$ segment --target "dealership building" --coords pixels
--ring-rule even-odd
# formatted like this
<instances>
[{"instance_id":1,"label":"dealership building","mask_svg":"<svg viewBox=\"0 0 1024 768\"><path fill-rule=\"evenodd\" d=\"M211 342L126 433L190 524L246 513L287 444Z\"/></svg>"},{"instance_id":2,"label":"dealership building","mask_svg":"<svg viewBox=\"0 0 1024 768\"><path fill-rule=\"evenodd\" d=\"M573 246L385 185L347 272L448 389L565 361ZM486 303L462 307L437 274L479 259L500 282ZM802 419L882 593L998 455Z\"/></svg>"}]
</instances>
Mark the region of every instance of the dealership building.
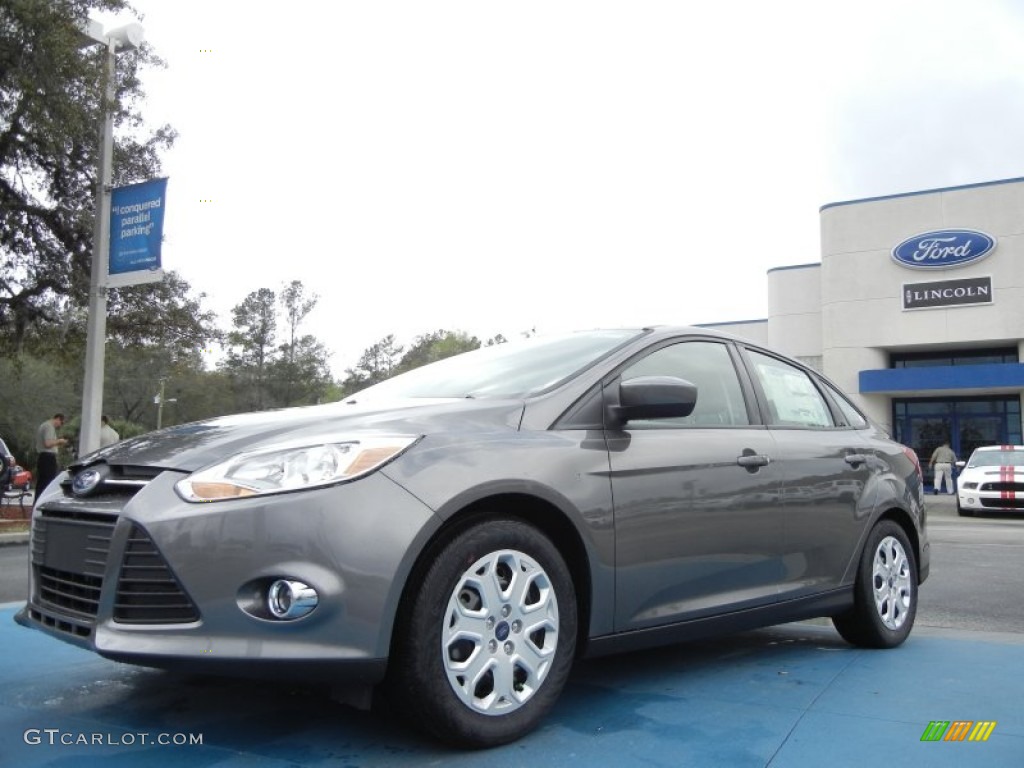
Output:
<instances>
[{"instance_id":1,"label":"dealership building","mask_svg":"<svg viewBox=\"0 0 1024 768\"><path fill-rule=\"evenodd\" d=\"M1024 178L829 204L821 209L821 263L777 267L768 271L768 317L762 320L705 324L778 349L821 371L857 400L873 419L887 427L896 439L915 449L925 465L935 447L948 439L959 458L966 458L977 445L1022 443L1021 396L1024 389L1024 199Z\"/></svg>"}]
</instances>

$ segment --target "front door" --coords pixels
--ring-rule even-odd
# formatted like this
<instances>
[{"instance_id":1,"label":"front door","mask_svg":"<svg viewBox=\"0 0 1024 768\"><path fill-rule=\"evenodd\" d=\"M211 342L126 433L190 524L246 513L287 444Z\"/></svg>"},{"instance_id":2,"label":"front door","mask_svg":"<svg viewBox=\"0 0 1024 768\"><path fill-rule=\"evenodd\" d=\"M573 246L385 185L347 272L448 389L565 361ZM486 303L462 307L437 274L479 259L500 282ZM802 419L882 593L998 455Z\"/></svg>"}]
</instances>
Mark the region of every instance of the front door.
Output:
<instances>
[{"instance_id":1,"label":"front door","mask_svg":"<svg viewBox=\"0 0 1024 768\"><path fill-rule=\"evenodd\" d=\"M780 465L774 464L775 443L767 429L752 425L729 345L715 341L690 340L662 347L624 370L620 381L643 375L667 375L686 379L698 387L696 410L686 418L639 420L607 432L615 511L617 581L616 586L616 629L620 631L649 627L721 612L725 605L737 609L775 602L783 576L783 513Z\"/></svg>"}]
</instances>

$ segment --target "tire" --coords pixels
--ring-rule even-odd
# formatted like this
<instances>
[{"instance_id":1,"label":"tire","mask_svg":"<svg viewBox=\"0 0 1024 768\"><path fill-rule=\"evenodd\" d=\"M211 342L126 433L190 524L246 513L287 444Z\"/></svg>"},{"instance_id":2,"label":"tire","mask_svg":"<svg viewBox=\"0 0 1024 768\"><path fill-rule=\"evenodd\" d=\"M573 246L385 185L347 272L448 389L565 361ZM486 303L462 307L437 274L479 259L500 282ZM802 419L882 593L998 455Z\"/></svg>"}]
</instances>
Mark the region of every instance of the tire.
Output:
<instances>
[{"instance_id":1,"label":"tire","mask_svg":"<svg viewBox=\"0 0 1024 768\"><path fill-rule=\"evenodd\" d=\"M568 567L551 541L537 529L518 520L502 519L478 523L462 531L445 543L427 570L414 569L413 579L421 577L421 584L411 584L402 603L386 687L388 702L414 725L434 737L462 747L483 748L508 743L535 729L551 708L566 684L575 653L577 624L576 596Z\"/></svg>"},{"instance_id":2,"label":"tire","mask_svg":"<svg viewBox=\"0 0 1024 768\"><path fill-rule=\"evenodd\" d=\"M966 509L961 506L958 498L956 503L956 507L958 516L965 517L975 517L975 511L971 509Z\"/></svg>"},{"instance_id":3,"label":"tire","mask_svg":"<svg viewBox=\"0 0 1024 768\"><path fill-rule=\"evenodd\" d=\"M841 636L851 644L872 648L893 648L903 643L912 629L916 615L918 592L918 574L913 550L903 529L892 520L882 520L876 524L869 535L861 555L854 587L855 606L845 612L832 618L833 623Z\"/></svg>"}]
</instances>

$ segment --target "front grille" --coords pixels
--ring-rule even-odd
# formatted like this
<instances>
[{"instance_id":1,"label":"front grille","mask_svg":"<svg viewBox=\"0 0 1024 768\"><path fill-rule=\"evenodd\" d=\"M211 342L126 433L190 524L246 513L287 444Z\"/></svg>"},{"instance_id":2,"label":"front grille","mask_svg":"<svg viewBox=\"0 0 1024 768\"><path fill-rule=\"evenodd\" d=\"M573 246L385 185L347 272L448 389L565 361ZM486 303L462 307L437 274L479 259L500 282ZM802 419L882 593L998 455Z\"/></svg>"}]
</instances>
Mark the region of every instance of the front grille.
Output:
<instances>
[{"instance_id":1,"label":"front grille","mask_svg":"<svg viewBox=\"0 0 1024 768\"><path fill-rule=\"evenodd\" d=\"M116 518L102 515L74 513L44 512L33 523L31 561L37 577L37 598L41 606L48 607L79 618L92 619L96 617Z\"/></svg>"},{"instance_id":2,"label":"front grille","mask_svg":"<svg viewBox=\"0 0 1024 768\"><path fill-rule=\"evenodd\" d=\"M127 542L118 581L114 610L114 618L117 622L143 624L166 623L187 623L196 621L200 618L197 608L182 588L165 560L145 530L135 524L132 529Z\"/></svg>"},{"instance_id":3,"label":"front grille","mask_svg":"<svg viewBox=\"0 0 1024 768\"><path fill-rule=\"evenodd\" d=\"M1017 492L1024 493L1024 483L1008 482L987 482L982 484L979 490L991 492Z\"/></svg>"},{"instance_id":4,"label":"front grille","mask_svg":"<svg viewBox=\"0 0 1024 768\"><path fill-rule=\"evenodd\" d=\"M77 464L71 465L61 484L65 499L75 498L73 491L73 481L76 476L88 470L98 470L102 479L98 485L82 497L94 504L105 505L115 504L121 506L125 505L131 498L162 473L162 469L151 467L113 464L108 466L104 461L83 465Z\"/></svg>"}]
</instances>

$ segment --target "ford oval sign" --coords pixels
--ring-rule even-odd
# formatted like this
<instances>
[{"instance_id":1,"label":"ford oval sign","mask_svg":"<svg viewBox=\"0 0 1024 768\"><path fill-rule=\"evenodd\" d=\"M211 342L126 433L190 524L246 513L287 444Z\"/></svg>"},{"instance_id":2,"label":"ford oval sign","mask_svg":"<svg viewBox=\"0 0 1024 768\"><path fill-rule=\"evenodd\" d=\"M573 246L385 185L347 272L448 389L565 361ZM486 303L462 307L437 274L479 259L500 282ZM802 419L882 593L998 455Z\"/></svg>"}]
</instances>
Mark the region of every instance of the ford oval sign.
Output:
<instances>
[{"instance_id":1,"label":"ford oval sign","mask_svg":"<svg viewBox=\"0 0 1024 768\"><path fill-rule=\"evenodd\" d=\"M959 267L978 261L988 255L995 248L996 242L994 237L981 232L963 229L950 229L919 234L909 238L898 245L892 252L893 259L903 266L916 269L939 269Z\"/></svg>"}]
</instances>

